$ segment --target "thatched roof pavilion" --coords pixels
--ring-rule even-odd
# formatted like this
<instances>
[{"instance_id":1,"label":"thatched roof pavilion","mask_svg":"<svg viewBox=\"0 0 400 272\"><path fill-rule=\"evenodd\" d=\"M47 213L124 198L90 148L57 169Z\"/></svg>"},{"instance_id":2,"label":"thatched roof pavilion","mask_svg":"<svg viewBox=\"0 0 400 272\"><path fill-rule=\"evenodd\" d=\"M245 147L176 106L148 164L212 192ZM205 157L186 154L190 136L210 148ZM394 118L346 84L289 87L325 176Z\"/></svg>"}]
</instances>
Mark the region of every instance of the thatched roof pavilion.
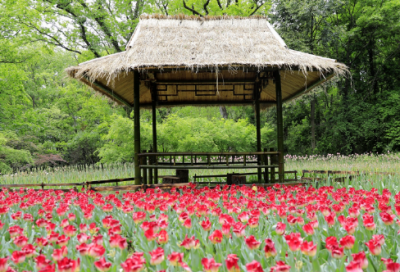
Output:
<instances>
[{"instance_id":1,"label":"thatched roof pavilion","mask_svg":"<svg viewBox=\"0 0 400 272\"><path fill-rule=\"evenodd\" d=\"M289 49L265 17L252 17L248 18L224 16L216 17L145 15L141 19L126 47L126 51L85 62L67 69L68 74L111 98L119 103L135 109L135 117L139 115L139 108L152 108L155 114L155 107L186 105L225 105L244 104L255 105L258 116L260 108L277 105L278 115L278 151L282 153L279 157L283 166L283 138L281 108L283 102L290 100L306 92L335 75L340 75L346 72L346 66L331 59L300 52ZM257 151L261 151L258 117L258 144ZM134 147L138 154L141 147ZM141 126L136 121L135 126ZM137 138L135 133L135 144ZM156 132L154 127L154 137Z\"/></svg>"}]
</instances>

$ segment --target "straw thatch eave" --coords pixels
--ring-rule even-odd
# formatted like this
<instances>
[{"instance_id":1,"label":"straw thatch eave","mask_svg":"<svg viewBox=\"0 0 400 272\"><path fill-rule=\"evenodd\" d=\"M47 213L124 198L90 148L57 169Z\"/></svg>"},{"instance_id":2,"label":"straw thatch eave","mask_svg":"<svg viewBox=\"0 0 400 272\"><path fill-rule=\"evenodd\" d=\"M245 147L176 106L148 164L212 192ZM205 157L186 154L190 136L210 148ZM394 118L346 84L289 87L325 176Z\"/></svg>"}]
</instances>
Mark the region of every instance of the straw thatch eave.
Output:
<instances>
[{"instance_id":1,"label":"straw thatch eave","mask_svg":"<svg viewBox=\"0 0 400 272\"><path fill-rule=\"evenodd\" d=\"M243 100L247 104L251 99L250 85L227 87L223 80L238 80L255 81L260 72L281 70L283 100L289 100L307 91L335 75L343 75L348 71L346 66L334 60L288 49L284 42L264 17L253 17L249 18L222 16L216 17L174 16L147 15L142 17L124 52L114 54L82 63L65 71L72 77L78 79L122 104L133 105L133 70L138 70L142 73L140 104L144 106L152 102L149 83L158 85L159 97L165 97L170 105L188 104L193 103L204 104L208 101L214 104L231 102L236 104ZM156 82L161 80L179 82L214 82L214 86L194 83L192 87L172 87L168 84L160 87ZM262 91L260 99L261 103L268 104L274 102L275 98L272 81ZM194 85L201 87L200 93L209 95L196 95Z\"/></svg>"}]
</instances>

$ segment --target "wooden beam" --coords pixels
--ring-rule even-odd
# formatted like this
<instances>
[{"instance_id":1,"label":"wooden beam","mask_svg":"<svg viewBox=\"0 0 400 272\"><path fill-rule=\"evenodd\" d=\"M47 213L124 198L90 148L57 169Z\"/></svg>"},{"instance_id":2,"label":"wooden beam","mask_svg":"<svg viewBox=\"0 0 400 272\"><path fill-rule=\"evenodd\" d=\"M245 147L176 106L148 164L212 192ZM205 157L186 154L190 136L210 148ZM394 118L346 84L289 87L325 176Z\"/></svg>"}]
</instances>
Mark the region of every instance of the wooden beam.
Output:
<instances>
[{"instance_id":1,"label":"wooden beam","mask_svg":"<svg viewBox=\"0 0 400 272\"><path fill-rule=\"evenodd\" d=\"M218 80L214 79L216 80L200 80L192 81L188 80L170 81L155 81L154 83L158 85L195 85L193 84L199 85L203 84L212 85L216 85ZM246 83L253 84L255 83L255 79L232 79L228 80L219 80L218 83L219 85L223 85L225 83Z\"/></svg>"},{"instance_id":2,"label":"wooden beam","mask_svg":"<svg viewBox=\"0 0 400 272\"><path fill-rule=\"evenodd\" d=\"M91 81L89 77L85 75L83 75L83 77L89 84L89 85L91 84L95 86L103 92L105 93L113 99L121 103L130 108L132 108L132 106L130 103L120 96L114 91L108 87L101 83L95 80L96 81Z\"/></svg>"},{"instance_id":3,"label":"wooden beam","mask_svg":"<svg viewBox=\"0 0 400 272\"><path fill-rule=\"evenodd\" d=\"M254 104L254 100L246 100L244 101L157 101L157 107L170 106L175 106L196 105L203 105L207 106L212 105L216 106L221 105L248 105L252 106ZM266 105L275 106L277 102L273 101L260 101L261 106L262 105ZM152 103L144 103L140 105L141 108L145 107L148 108L152 107Z\"/></svg>"}]
</instances>

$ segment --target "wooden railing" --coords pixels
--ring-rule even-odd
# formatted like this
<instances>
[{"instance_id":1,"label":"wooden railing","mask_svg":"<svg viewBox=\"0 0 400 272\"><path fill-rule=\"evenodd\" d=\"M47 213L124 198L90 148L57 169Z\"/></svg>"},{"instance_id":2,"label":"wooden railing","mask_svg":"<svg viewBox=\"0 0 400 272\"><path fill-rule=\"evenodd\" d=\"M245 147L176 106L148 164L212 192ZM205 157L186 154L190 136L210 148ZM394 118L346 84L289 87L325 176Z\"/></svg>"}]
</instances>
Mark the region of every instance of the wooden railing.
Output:
<instances>
[{"instance_id":1,"label":"wooden railing","mask_svg":"<svg viewBox=\"0 0 400 272\"><path fill-rule=\"evenodd\" d=\"M264 169L264 180L268 182L270 176L275 179L275 174L279 171L281 166L277 163L279 152L275 151L265 151L261 152L185 152L163 153L142 153L138 154L140 160L139 168L142 172L142 183L153 183L152 177L157 176L156 171L159 169L174 169L178 170L197 169L259 169L257 174L261 175L261 169Z\"/></svg>"}]
</instances>

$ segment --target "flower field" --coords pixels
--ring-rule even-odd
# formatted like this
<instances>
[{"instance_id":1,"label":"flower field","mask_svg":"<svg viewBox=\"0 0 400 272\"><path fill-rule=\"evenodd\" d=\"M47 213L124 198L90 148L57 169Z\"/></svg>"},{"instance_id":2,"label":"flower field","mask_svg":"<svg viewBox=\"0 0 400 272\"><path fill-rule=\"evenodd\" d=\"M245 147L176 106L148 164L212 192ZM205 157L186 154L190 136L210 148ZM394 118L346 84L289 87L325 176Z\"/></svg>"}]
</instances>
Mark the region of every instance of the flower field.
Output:
<instances>
[{"instance_id":1,"label":"flower field","mask_svg":"<svg viewBox=\"0 0 400 272\"><path fill-rule=\"evenodd\" d=\"M266 189L260 187L202 188L197 190L195 185L166 193L158 189L104 195L92 192L75 192L22 190L15 192L4 190L0 192L0 271L128 271L253 271L400 271L400 264L395 262L400 258L399 221L397 217L400 213L400 195L385 189L360 190L328 187L315 188L277 186Z\"/></svg>"}]
</instances>

